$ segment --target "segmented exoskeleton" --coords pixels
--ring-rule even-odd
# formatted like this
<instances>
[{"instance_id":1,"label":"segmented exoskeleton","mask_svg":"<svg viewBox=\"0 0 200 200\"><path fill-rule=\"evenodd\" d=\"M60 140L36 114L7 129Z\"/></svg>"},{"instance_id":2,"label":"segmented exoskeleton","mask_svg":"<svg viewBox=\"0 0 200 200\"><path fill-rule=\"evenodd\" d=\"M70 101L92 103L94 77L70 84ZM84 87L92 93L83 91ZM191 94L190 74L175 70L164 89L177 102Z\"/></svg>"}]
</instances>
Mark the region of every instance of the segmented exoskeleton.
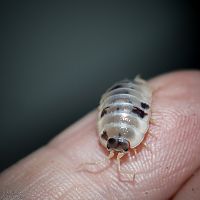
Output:
<instances>
[{"instance_id":1,"label":"segmented exoskeleton","mask_svg":"<svg viewBox=\"0 0 200 200\"><path fill-rule=\"evenodd\" d=\"M115 152L118 152L117 158L119 165L120 170L120 158L124 156L130 149L134 149L141 144L148 130L149 126L151 111L152 91L147 82L139 77L138 76L133 80L123 80L116 83L105 92L102 97L100 101L98 117L98 130L100 142L110 153L109 158L113 157Z\"/></svg>"}]
</instances>

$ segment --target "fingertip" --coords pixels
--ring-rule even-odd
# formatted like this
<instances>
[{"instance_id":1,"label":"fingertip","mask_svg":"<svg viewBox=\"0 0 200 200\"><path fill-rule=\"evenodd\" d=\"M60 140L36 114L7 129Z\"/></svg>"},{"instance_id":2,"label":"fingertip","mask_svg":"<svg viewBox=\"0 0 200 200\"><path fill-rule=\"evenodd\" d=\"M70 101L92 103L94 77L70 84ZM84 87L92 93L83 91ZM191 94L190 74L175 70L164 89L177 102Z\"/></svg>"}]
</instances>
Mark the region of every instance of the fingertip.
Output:
<instances>
[{"instance_id":1,"label":"fingertip","mask_svg":"<svg viewBox=\"0 0 200 200\"><path fill-rule=\"evenodd\" d=\"M198 131L200 128L199 104L200 100L199 88L200 82L200 75L199 71L184 71L166 74L153 79L149 82L157 91L154 93L152 106L153 110L152 114L155 121L160 126L151 125L151 132L155 135L157 139L151 139L147 137L147 142L150 146L152 153L143 148L137 155L137 159L123 160L122 167L135 172L137 185L133 186L132 182L127 183L121 182L117 176L116 166L113 165L98 174L93 174L82 172L73 172L73 170L82 163L103 159L107 156L106 151L98 142L98 136L96 128L97 114L96 110L90 113L82 119L64 131L50 142L47 146L38 151L8 170L0 180L0 184L10 192L8 197L13 197L12 190L21 195L30 197L30 195L39 199L38 194L41 194L40 199L44 198L48 195L59 197L65 195L71 198L78 195L85 199L90 195L94 198L96 194L103 199L108 198L108 194L113 195L114 198L125 198L130 199L134 196L137 199L142 199L147 197L144 191L148 191L148 198L153 199L170 198L193 172L200 164L199 154L200 138ZM13 178L16 173L20 173L23 165L23 175L16 178L15 180L9 179L10 174ZM78 188L78 191L73 188ZM6 186L10 184L9 188Z\"/></svg>"}]
</instances>

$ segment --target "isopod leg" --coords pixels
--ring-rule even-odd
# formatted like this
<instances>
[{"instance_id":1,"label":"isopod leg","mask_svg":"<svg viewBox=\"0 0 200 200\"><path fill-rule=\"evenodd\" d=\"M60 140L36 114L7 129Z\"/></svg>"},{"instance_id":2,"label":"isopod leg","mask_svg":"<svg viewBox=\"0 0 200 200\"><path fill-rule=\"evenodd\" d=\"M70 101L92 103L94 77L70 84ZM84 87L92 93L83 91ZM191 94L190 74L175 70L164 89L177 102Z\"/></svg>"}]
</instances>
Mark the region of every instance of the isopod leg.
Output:
<instances>
[{"instance_id":1,"label":"isopod leg","mask_svg":"<svg viewBox=\"0 0 200 200\"><path fill-rule=\"evenodd\" d=\"M117 161L118 171L121 172L121 164L120 159L126 154L122 153L118 153L117 157Z\"/></svg>"},{"instance_id":2,"label":"isopod leg","mask_svg":"<svg viewBox=\"0 0 200 200\"><path fill-rule=\"evenodd\" d=\"M107 158L107 160L111 159L114 155L114 151L112 150L111 150Z\"/></svg>"},{"instance_id":3,"label":"isopod leg","mask_svg":"<svg viewBox=\"0 0 200 200\"><path fill-rule=\"evenodd\" d=\"M143 143L142 143L145 148L152 153L152 151L144 141Z\"/></svg>"},{"instance_id":4,"label":"isopod leg","mask_svg":"<svg viewBox=\"0 0 200 200\"><path fill-rule=\"evenodd\" d=\"M152 118L151 117L149 122L151 123L149 124L156 125L155 120Z\"/></svg>"},{"instance_id":5,"label":"isopod leg","mask_svg":"<svg viewBox=\"0 0 200 200\"><path fill-rule=\"evenodd\" d=\"M126 175L130 174L134 177L132 177L134 180L135 176L135 173L129 171L125 171L123 170L122 172L121 168L121 164L120 159L126 154L124 153L118 153L117 158L117 162L118 170L120 174L128 174Z\"/></svg>"},{"instance_id":6,"label":"isopod leg","mask_svg":"<svg viewBox=\"0 0 200 200\"><path fill-rule=\"evenodd\" d=\"M136 161L137 159L137 155L138 153L136 148L133 149L134 153L134 157Z\"/></svg>"},{"instance_id":7,"label":"isopod leg","mask_svg":"<svg viewBox=\"0 0 200 200\"><path fill-rule=\"evenodd\" d=\"M153 133L148 130L148 132L147 133L152 137L156 139L158 138L153 134Z\"/></svg>"},{"instance_id":8,"label":"isopod leg","mask_svg":"<svg viewBox=\"0 0 200 200\"><path fill-rule=\"evenodd\" d=\"M136 148L132 149L134 150L134 154L136 158L137 153L138 153Z\"/></svg>"}]
</instances>

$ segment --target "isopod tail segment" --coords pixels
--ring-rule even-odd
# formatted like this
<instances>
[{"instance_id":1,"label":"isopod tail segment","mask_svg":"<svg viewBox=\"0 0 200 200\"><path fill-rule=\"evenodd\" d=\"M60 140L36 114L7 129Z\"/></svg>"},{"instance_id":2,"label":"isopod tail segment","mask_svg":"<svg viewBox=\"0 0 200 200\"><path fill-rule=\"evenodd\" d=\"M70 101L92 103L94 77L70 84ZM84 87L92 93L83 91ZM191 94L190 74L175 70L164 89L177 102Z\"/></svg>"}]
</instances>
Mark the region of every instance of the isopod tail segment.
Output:
<instances>
[{"instance_id":1,"label":"isopod tail segment","mask_svg":"<svg viewBox=\"0 0 200 200\"><path fill-rule=\"evenodd\" d=\"M111 150L108 156L102 160L97 161L93 162L85 162L80 164L76 169L76 171L80 171L84 169L82 168L87 165L99 165L103 163L105 163L110 160L110 159L114 157L114 150Z\"/></svg>"}]
</instances>

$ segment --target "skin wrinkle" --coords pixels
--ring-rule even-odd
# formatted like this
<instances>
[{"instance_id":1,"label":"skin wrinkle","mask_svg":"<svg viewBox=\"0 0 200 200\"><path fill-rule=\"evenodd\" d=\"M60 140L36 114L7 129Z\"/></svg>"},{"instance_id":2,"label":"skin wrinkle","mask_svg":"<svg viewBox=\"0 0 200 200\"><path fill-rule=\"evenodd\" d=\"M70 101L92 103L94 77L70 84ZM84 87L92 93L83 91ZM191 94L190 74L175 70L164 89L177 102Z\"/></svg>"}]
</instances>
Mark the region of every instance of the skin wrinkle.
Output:
<instances>
[{"instance_id":1,"label":"skin wrinkle","mask_svg":"<svg viewBox=\"0 0 200 200\"><path fill-rule=\"evenodd\" d=\"M66 180L64 180L64 177L62 180L60 176L59 178L59 173L60 173L59 171L58 175L57 177L55 173L53 176L53 174L51 175L50 173L51 178L52 176L51 180L50 180L44 184L48 184L49 187L48 190L44 191L44 193L48 194L48 196L52 199L56 199L56 198L57 195L57 200L62 193L61 192L61 190L58 190L60 185L62 184L63 186ZM41 198L42 198L42 194L36 194ZM67 183L65 184L67 187L64 188L65 190L68 186L69 185ZM35 197L37 196L35 195L34 195ZM60 195L57 194L59 194L60 192ZM56 196L55 195L53 194L56 194Z\"/></svg>"},{"instance_id":2,"label":"skin wrinkle","mask_svg":"<svg viewBox=\"0 0 200 200\"><path fill-rule=\"evenodd\" d=\"M180 200L184 198L187 199L194 200L198 200L200 195L200 186L199 182L200 176L200 168L198 168L188 179L187 181L182 184L182 190L178 190L176 194L173 197L172 196L173 200Z\"/></svg>"},{"instance_id":3,"label":"skin wrinkle","mask_svg":"<svg viewBox=\"0 0 200 200\"><path fill-rule=\"evenodd\" d=\"M45 168L45 172L48 174L53 174L51 175L53 175L57 173L58 175L60 174L56 172L59 171L56 169L59 169L60 172L65 172L66 168L62 167L63 163L64 162L60 162L62 161L60 158L60 154L59 156L59 160L53 161L55 160L49 160L46 162L42 164L45 166L48 166L46 167ZM49 182L52 178L52 176L50 175L49 178L50 176L50 180L48 180ZM53 153L48 150L48 153L51 153L51 156L52 154ZM41 174L38 174L38 178L40 175ZM61 175L63 175L67 174L65 173L63 174Z\"/></svg>"},{"instance_id":4,"label":"skin wrinkle","mask_svg":"<svg viewBox=\"0 0 200 200\"><path fill-rule=\"evenodd\" d=\"M84 173L84 180L86 184L82 185L83 186L79 188L82 188L82 194L85 190L86 195L87 193L88 195L91 190L88 189L87 185L93 185L91 186L95 187L96 190L99 190L99 186L97 185L96 184L93 179L92 177L87 177ZM82 180L77 180L80 179L80 175L79 177L77 176L76 182L78 183ZM70 192L73 193L73 192L75 188L76 187L74 187L73 191ZM73 195L70 196L73 197Z\"/></svg>"},{"instance_id":5,"label":"skin wrinkle","mask_svg":"<svg viewBox=\"0 0 200 200\"><path fill-rule=\"evenodd\" d=\"M98 185L95 184L97 183L94 182L90 182L92 183L88 184L88 181L93 181L91 178L93 177L89 178L88 177L84 175L85 176L84 180L85 178L85 182L89 185L90 185L96 186L95 188L96 191L100 190L100 192L99 192L99 194L95 194L98 195L102 192L101 186L100 188ZM98 182L99 184L101 183L99 182ZM88 193L88 191L85 192ZM84 185L83 187L85 187ZM87 188L87 187L86 186L86 188Z\"/></svg>"},{"instance_id":6,"label":"skin wrinkle","mask_svg":"<svg viewBox=\"0 0 200 200\"><path fill-rule=\"evenodd\" d=\"M48 175L50 175L47 171L45 174L39 177L39 178L32 182L33 183L27 186L23 188L25 189L20 192L23 194L29 194L30 190L32 194L35 190L35 192L39 198L41 196L40 194L46 191L42 191L38 190L40 187L46 184L48 184L48 182L44 181L47 179L45 178L52 177ZM51 181L51 178L49 178L49 181ZM39 191L41 192L38 192Z\"/></svg>"},{"instance_id":7,"label":"skin wrinkle","mask_svg":"<svg viewBox=\"0 0 200 200\"><path fill-rule=\"evenodd\" d=\"M68 198L69 196L70 198L71 192L72 194L75 189L76 191L75 195L77 194L78 197L78 193L76 192L78 192L77 188L79 188L79 184L77 183L73 184L75 183L72 183L72 181L69 182L72 184L69 188L69 185L66 184L66 188L68 189L65 189L61 195L60 195L58 199L60 200L65 199L66 195ZM70 199L74 199L72 198L76 199L76 196L73 195Z\"/></svg>"},{"instance_id":8,"label":"skin wrinkle","mask_svg":"<svg viewBox=\"0 0 200 200\"><path fill-rule=\"evenodd\" d=\"M94 180L91 180L91 186L93 183L94 191L91 191L89 187L88 190L90 190L92 193L93 194L95 190L95 194L99 196L102 196L103 199L103 194L102 193L104 192L101 186L102 184L102 182L98 182L98 184L94 182L96 181L92 178Z\"/></svg>"},{"instance_id":9,"label":"skin wrinkle","mask_svg":"<svg viewBox=\"0 0 200 200\"><path fill-rule=\"evenodd\" d=\"M24 190L25 192L26 188L30 185L28 184L27 183L25 188L23 184L20 185L20 183L18 180L18 184L16 184L14 183L16 182L17 183L17 179L15 182L13 182L13 181L9 184L13 183L11 184L14 185L15 190L19 190L22 194ZM33 170L34 168L36 172L37 170L38 165L40 164L39 162L37 166L36 164L35 167L30 170L32 171L28 173L23 175L24 176L19 177L22 179L25 179L22 177L25 177L26 182L29 181L29 183L32 176L33 178L32 172L33 174ZM10 187L12 187L8 185L8 189ZM39 173L41 173L40 170ZM45 176L45 174L42 175ZM26 175L28 174L29 176ZM31 184L33 184L32 182ZM42 161L41 162L42 164ZM25 168L24 169L25 171ZM22 189L23 188L25 189Z\"/></svg>"},{"instance_id":10,"label":"skin wrinkle","mask_svg":"<svg viewBox=\"0 0 200 200\"><path fill-rule=\"evenodd\" d=\"M188 184L188 183L193 176L193 172L192 175L191 173L189 177L188 175L188 177L182 184L180 188L178 188L178 189L175 193L175 194L171 196L174 197L176 193L177 195L178 193L182 188L183 186L184 188L184 185ZM197 171L197 169L199 169L199 168L198 166L196 170L195 168L193 171ZM192 159L191 157L191 161L193 161L197 159ZM192 168L191 164L190 167L191 168ZM198 198L197 197L197 199L198 199Z\"/></svg>"},{"instance_id":11,"label":"skin wrinkle","mask_svg":"<svg viewBox=\"0 0 200 200\"><path fill-rule=\"evenodd\" d=\"M113 185L109 184L107 183L109 182L105 182L104 184L104 179L101 175L100 177L102 185L102 189L104 192L104 196L105 194L106 199L110 199L108 198L113 196L111 190L109 190L115 188L111 186ZM111 176L110 178L112 178Z\"/></svg>"},{"instance_id":12,"label":"skin wrinkle","mask_svg":"<svg viewBox=\"0 0 200 200\"><path fill-rule=\"evenodd\" d=\"M74 168L83 162L104 158L107 153L100 146L97 139L95 122L96 118L95 113L90 114L87 118L79 122L76 126L82 125L74 131L74 128L63 132L62 135L51 141L47 147L41 149L34 154L37 158L35 162L40 162L40 166L34 168L40 172L32 174L32 165L36 163L30 161L33 155L18 163L15 167L9 169L0 179L0 193L3 194L4 199L10 199L14 188L18 199L27 199L27 192L20 193L21 188L27 185L27 181L31 181L41 176L46 169L50 170L52 177L51 181L47 180L43 182L42 187L33 188L29 190L33 199L37 199L34 195L44 192L42 199L55 197L59 199L72 199L79 196L77 194L76 186L80 186L78 190L80 195L84 195L85 199L104 199L108 192L104 187L109 186L109 191L112 192L113 199L121 198L122 199L163 199L163 194L165 194L166 199L171 197L175 192L179 190L183 183L193 172L200 164L199 156L196 160L194 158L200 153L199 134L195 134L200 128L199 121L200 117L195 104L199 105L200 98L192 99L190 94L194 95L195 92L187 89L189 87L193 89L195 84L200 84L195 79L197 72L193 73L193 80L187 80L188 76L186 72L178 72L173 82L181 87L182 80L190 82L188 85L183 86L190 97L180 101L180 97L173 100L173 95L165 98L159 93L166 88L173 90L173 85L171 80L173 76L169 74L162 78L158 78L150 83L161 86L162 89L158 89L155 93L153 106L153 116L155 116L157 126L152 126L152 133L156 135L156 139L148 137L147 142L152 150L153 155L146 149L143 148L138 154L136 160L122 160L122 166L126 169L134 169L138 174L136 177L137 184L120 182L117 176L115 164L109 168L97 175L83 172L78 173L70 172L66 168ZM176 118L176 121L170 120L168 109L173 111L179 105L179 109L191 103L193 104L183 111L178 110L178 117L173 113L171 117ZM13 184L11 180L7 181L6 177L14 176L16 170L20 173L20 166L24 166L24 175L19 177ZM62 191L64 196L55 195L56 190L63 181L66 185ZM56 163L60 161L60 164L53 164L47 161L52 160ZM166 86L166 82L162 79L168 79L170 84ZM49 150L53 147L59 151ZM58 170L55 175L52 170ZM191 126L184 126L187 122ZM143 192L148 190L148 195ZM25 166L28 161L29 167ZM20 187L15 188L19 183ZM32 178L28 178L30 173ZM34 189L34 194L30 191ZM182 91L180 95L185 93ZM165 166L169 166L167 170ZM7 191L4 193L5 187Z\"/></svg>"},{"instance_id":13,"label":"skin wrinkle","mask_svg":"<svg viewBox=\"0 0 200 200\"><path fill-rule=\"evenodd\" d=\"M139 180L141 180L137 178L139 177L140 179L140 177L144 178L146 173L147 175L149 170L150 172L151 170L151 165L152 167L151 162L152 164L151 160L146 157L145 154L140 156L144 158L144 161L140 160L132 163L132 166L135 167L134 169L136 176L136 181ZM137 171L138 169L142 169L142 166L144 165L146 166L146 170L144 171L140 171L142 170ZM143 176L139 176L141 175L143 174Z\"/></svg>"},{"instance_id":14,"label":"skin wrinkle","mask_svg":"<svg viewBox=\"0 0 200 200\"><path fill-rule=\"evenodd\" d=\"M77 183L76 186L74 186L70 188L64 193L63 194L59 199L60 200L68 198L66 199L73 199L71 200L76 199L80 199L80 192L81 194L82 195L85 193L87 193L87 198L90 199L90 194L91 196L90 192L92 191L88 190L87 192L86 187L83 187L81 184L81 188Z\"/></svg>"},{"instance_id":15,"label":"skin wrinkle","mask_svg":"<svg viewBox=\"0 0 200 200\"><path fill-rule=\"evenodd\" d=\"M108 195L109 193L112 198L110 199L116 199L117 197L115 192L112 192L114 188L115 189L117 186L117 182L116 181L112 181L111 184L110 184L106 182L106 187L108 191ZM114 177L114 173L113 175L112 173L110 178L115 179L116 177L115 175ZM109 199L109 197L107 194L108 198L106 199Z\"/></svg>"},{"instance_id":16,"label":"skin wrinkle","mask_svg":"<svg viewBox=\"0 0 200 200\"><path fill-rule=\"evenodd\" d=\"M78 176L75 183L70 177L67 179L65 179L69 181L66 183L66 188L67 188L59 198L60 199L58 200L63 199L67 196L70 197L70 194L73 193L74 190L78 191L75 189L78 187L80 187L79 181L80 183L80 179ZM74 195L72 196L71 198L72 200L72 197L75 199L76 199ZM85 187L81 187L82 189Z\"/></svg>"},{"instance_id":17,"label":"skin wrinkle","mask_svg":"<svg viewBox=\"0 0 200 200\"><path fill-rule=\"evenodd\" d=\"M187 184L193 175L193 174L190 176L183 182L182 183L180 187L181 188L177 188L179 189L170 197L170 200L175 199L173 198L177 196L178 193L179 195L180 190L181 192L185 184L186 185Z\"/></svg>"},{"instance_id":18,"label":"skin wrinkle","mask_svg":"<svg viewBox=\"0 0 200 200\"><path fill-rule=\"evenodd\" d=\"M98 187L96 183L95 182L93 186L92 184L93 183L87 185L92 185L94 188L94 190L91 190L91 188L87 186L87 187L84 188L87 190L83 191L82 189L82 193L86 195L84 196L90 197L87 199L97 199L95 198L99 196L103 197L102 196L99 190L100 189L99 186Z\"/></svg>"},{"instance_id":19,"label":"skin wrinkle","mask_svg":"<svg viewBox=\"0 0 200 200\"><path fill-rule=\"evenodd\" d=\"M39 198L44 198L43 194L46 195L44 194L49 194L48 192L51 188L51 182L55 180L56 180L55 177L56 176L55 171L56 167L54 170L54 168L50 169L46 168L46 176L42 177L42 179L37 180L31 185L32 186L28 188L26 192L28 194L30 194L36 198L38 197ZM48 188L43 187L46 185L48 185ZM41 191L40 188L43 188Z\"/></svg>"},{"instance_id":20,"label":"skin wrinkle","mask_svg":"<svg viewBox=\"0 0 200 200\"><path fill-rule=\"evenodd\" d=\"M70 177L66 177L66 180L68 180L68 186L70 182L69 183ZM58 172L62 174L64 172L61 171L62 172ZM64 171L64 167L63 170ZM85 178L87 178L86 176ZM60 168L59 167L59 169L60 169ZM88 181L87 180L87 182L88 182ZM92 183L91 182L91 184L92 184Z\"/></svg>"},{"instance_id":21,"label":"skin wrinkle","mask_svg":"<svg viewBox=\"0 0 200 200\"><path fill-rule=\"evenodd\" d=\"M116 185L117 181L113 181L110 183L104 181L104 176L103 178L100 174L99 177L102 184L102 187L101 185L103 192L104 190L105 195L107 195L107 198L108 200L110 195L112 197L113 196L111 191L115 188L116 188ZM109 173L111 172L109 171L106 172L108 176L109 176L111 180L114 180L116 178L116 174ZM115 182L115 186L114 184Z\"/></svg>"},{"instance_id":22,"label":"skin wrinkle","mask_svg":"<svg viewBox=\"0 0 200 200\"><path fill-rule=\"evenodd\" d=\"M11 182L12 183L13 183L17 181L17 179L19 179L25 176L25 169L27 169L31 167L32 167L32 170L37 168L36 167L43 161L39 161L37 158L36 160L34 155L35 155L37 151L36 152L32 154L32 159L30 160L25 158L24 160L26 161L26 165L23 165L23 162L20 161L15 164L21 164L20 168L17 168L17 165L15 165L13 166L13 170L17 171L16 172L16 174L11 174L10 175L9 170L5 170L3 174L0 174L0 178L1 178L3 184L5 184L5 186L9 186ZM6 176L6 180L5 178ZM7 181L7 185L6 183ZM17 185L18 187L18 184Z\"/></svg>"},{"instance_id":23,"label":"skin wrinkle","mask_svg":"<svg viewBox=\"0 0 200 200\"><path fill-rule=\"evenodd\" d=\"M30 188L30 190L34 190L32 189L35 188L33 184L32 188ZM61 167L58 167L58 163L57 164L57 168L59 168L60 171L61 169ZM52 169L53 173L56 169L56 166L54 171L54 169ZM65 169L66 171L66 168L64 169L63 167L63 173L64 171ZM47 170L46 167L45 169ZM49 177L51 177L50 175ZM45 184L47 184L46 182ZM39 196L41 196L40 194ZM34 183L34 182L33 181L33 183ZM49 183L48 184L49 186ZM39 185L39 187L40 187L40 186ZM37 191L37 190L36 189L36 191ZM37 193L38 195L38 192Z\"/></svg>"},{"instance_id":24,"label":"skin wrinkle","mask_svg":"<svg viewBox=\"0 0 200 200\"><path fill-rule=\"evenodd\" d=\"M132 195L130 191L131 189L132 188L133 188L135 184L134 181L132 184L126 183L128 182L123 182L123 183L119 188L118 179L119 181L119 177L116 172L112 174L112 177L111 177L113 181L111 183L111 188L110 186L111 191L113 191L117 190L116 196L115 194L116 200L118 197L118 199L122 198L120 199L131 199L127 197L131 197L131 195ZM113 192L114 194L116 193L114 192ZM126 191L128 192L125 192Z\"/></svg>"},{"instance_id":25,"label":"skin wrinkle","mask_svg":"<svg viewBox=\"0 0 200 200\"><path fill-rule=\"evenodd\" d=\"M174 169L178 172L175 174L180 173L180 171L182 166L181 165L179 170L177 165L177 169ZM179 162L177 161L179 160L175 161L175 162Z\"/></svg>"}]
</instances>

